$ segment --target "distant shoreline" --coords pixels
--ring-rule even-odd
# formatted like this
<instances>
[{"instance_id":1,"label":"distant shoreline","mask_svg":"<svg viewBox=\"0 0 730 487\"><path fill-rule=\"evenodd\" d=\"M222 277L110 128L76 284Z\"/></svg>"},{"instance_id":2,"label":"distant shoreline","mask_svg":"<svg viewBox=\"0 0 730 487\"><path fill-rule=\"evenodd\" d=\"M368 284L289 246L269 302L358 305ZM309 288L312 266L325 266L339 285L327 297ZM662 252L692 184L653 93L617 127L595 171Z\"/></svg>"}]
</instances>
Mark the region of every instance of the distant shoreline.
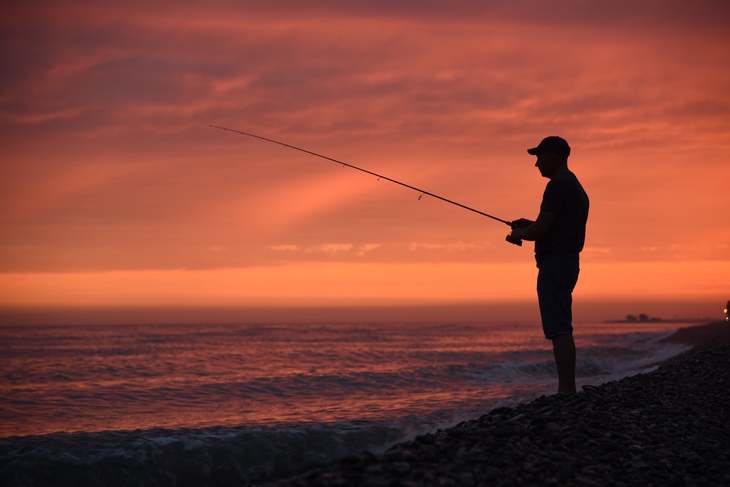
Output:
<instances>
[{"instance_id":1,"label":"distant shoreline","mask_svg":"<svg viewBox=\"0 0 730 487\"><path fill-rule=\"evenodd\" d=\"M675 318L670 319L656 318L652 318L648 320L630 320L626 319L606 320L601 323L635 323L639 324L644 323L691 323L704 324L717 321L716 319L708 318L689 319Z\"/></svg>"}]
</instances>

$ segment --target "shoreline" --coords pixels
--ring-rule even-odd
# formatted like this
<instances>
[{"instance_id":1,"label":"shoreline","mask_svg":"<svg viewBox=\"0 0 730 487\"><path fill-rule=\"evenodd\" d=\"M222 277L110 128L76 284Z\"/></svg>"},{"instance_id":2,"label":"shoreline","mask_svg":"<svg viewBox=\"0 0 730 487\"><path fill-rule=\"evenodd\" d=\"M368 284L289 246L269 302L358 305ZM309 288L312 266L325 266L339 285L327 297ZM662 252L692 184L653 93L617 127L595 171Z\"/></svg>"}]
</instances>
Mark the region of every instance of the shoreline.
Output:
<instances>
[{"instance_id":1,"label":"shoreline","mask_svg":"<svg viewBox=\"0 0 730 487\"><path fill-rule=\"evenodd\" d=\"M656 370L595 386L585 385L579 394L543 396L517 406L497 408L479 418L396 445L378 456L364 451L358 456L346 457L331 465L313 469L295 476L264 484L271 487L318 486L373 486L393 485L416 486L547 485L730 485L730 322L718 321L679 329L662 342L692 344L691 349L660 364Z\"/></svg>"}]
</instances>

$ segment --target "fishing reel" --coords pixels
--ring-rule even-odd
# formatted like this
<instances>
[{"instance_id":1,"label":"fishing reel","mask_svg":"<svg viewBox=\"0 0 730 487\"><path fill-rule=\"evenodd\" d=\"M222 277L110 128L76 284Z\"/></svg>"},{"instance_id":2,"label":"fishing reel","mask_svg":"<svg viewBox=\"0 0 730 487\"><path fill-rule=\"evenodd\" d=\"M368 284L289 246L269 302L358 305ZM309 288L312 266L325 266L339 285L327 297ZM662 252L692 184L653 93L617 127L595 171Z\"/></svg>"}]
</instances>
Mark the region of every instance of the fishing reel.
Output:
<instances>
[{"instance_id":1,"label":"fishing reel","mask_svg":"<svg viewBox=\"0 0 730 487\"><path fill-rule=\"evenodd\" d=\"M522 240L520 239L514 239L512 236L512 234L510 234L506 236L506 241L518 246L522 246Z\"/></svg>"},{"instance_id":2,"label":"fishing reel","mask_svg":"<svg viewBox=\"0 0 730 487\"><path fill-rule=\"evenodd\" d=\"M512 221L510 225L512 229L525 228L529 226L533 223L531 220L523 219ZM514 237L512 233L506 236L506 241L518 246L522 246L522 240Z\"/></svg>"}]
</instances>

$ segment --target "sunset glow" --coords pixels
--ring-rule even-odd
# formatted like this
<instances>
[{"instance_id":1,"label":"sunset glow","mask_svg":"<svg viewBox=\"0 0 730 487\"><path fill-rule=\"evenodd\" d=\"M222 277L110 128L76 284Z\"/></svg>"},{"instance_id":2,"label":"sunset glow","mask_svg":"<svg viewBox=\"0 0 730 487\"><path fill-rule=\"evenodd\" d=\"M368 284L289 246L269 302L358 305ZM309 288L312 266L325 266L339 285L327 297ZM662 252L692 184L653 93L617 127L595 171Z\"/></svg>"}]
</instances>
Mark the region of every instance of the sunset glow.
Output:
<instances>
[{"instance_id":1,"label":"sunset glow","mask_svg":"<svg viewBox=\"0 0 730 487\"><path fill-rule=\"evenodd\" d=\"M526 151L546 135L561 135L572 145L570 164L591 197L591 212L576 301L671 303L676 314L718 316L730 295L730 228L727 224L730 139L730 6L725 2L560 2L560 8L536 0L489 5L485 2L275 2L152 3L38 2L4 5L0 20L4 68L0 88L0 311L68 307L227 307L417 306L534 302L535 270L531 244L517 247L504 242L508 226L351 169L280 146L211 128L212 124L260 134L377 172L508 220L535 217L545 184ZM617 316L643 309L616 309Z\"/></svg>"}]
</instances>

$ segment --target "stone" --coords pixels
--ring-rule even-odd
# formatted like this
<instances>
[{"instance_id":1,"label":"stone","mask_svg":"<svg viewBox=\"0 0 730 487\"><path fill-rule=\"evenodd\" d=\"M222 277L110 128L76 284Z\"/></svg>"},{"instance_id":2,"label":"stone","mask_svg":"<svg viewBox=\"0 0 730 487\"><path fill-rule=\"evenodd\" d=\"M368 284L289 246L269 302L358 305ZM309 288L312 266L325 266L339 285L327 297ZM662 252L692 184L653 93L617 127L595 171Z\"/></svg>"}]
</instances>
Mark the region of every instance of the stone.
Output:
<instances>
[{"instance_id":1,"label":"stone","mask_svg":"<svg viewBox=\"0 0 730 487\"><path fill-rule=\"evenodd\" d=\"M497 428L493 431L493 434L498 437L504 437L516 435L519 433L519 429L515 426L508 425L504 425Z\"/></svg>"}]
</instances>

